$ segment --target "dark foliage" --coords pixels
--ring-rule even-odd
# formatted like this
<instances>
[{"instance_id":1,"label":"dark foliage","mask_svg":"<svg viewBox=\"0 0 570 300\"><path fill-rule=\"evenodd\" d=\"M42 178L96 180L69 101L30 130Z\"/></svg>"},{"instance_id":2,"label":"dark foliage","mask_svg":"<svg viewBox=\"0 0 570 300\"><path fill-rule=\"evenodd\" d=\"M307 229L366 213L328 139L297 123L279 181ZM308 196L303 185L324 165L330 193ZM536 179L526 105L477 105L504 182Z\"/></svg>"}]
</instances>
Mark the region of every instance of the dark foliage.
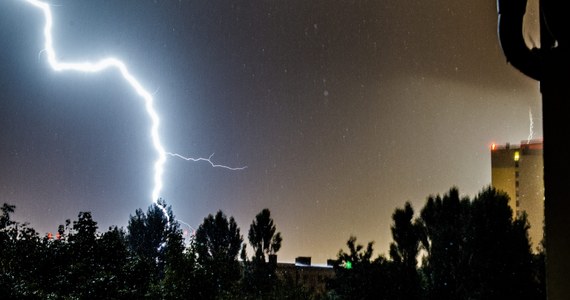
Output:
<instances>
[{"instance_id":1,"label":"dark foliage","mask_svg":"<svg viewBox=\"0 0 570 300\"><path fill-rule=\"evenodd\" d=\"M355 243L356 238L352 237L347 242L349 252L340 251L335 269L336 277L330 284L331 294L342 299L528 299L545 299L544 264L544 253L532 254L527 233L529 225L524 214L514 219L506 194L489 187L480 192L473 200L460 197L457 189L453 188L443 196L430 196L422 210L419 217L415 219L413 209L408 202L403 209L396 209L393 215L392 235L394 240L390 248L390 261L380 257L372 260L372 242L366 248ZM417 257L423 249L425 255L420 264Z\"/></svg>"},{"instance_id":2,"label":"dark foliage","mask_svg":"<svg viewBox=\"0 0 570 300\"><path fill-rule=\"evenodd\" d=\"M242 246L243 240L238 227L233 217L227 218L223 211L218 211L215 216L210 214L197 229L194 246L197 257L198 271L203 280L203 297L213 299L228 294L232 294L236 288L241 275L241 269L240 264L237 259Z\"/></svg>"},{"instance_id":3,"label":"dark foliage","mask_svg":"<svg viewBox=\"0 0 570 300\"><path fill-rule=\"evenodd\" d=\"M160 292L160 286L156 284L164 277L165 267L166 263L165 256L170 235L181 234L170 207L166 205L165 200L159 199L157 204L154 204L148 207L146 214L140 209L135 210L135 216L131 215L127 227L128 232L126 236L127 245L130 253L128 262L129 266L128 283L128 290L138 298L151 297Z\"/></svg>"},{"instance_id":4,"label":"dark foliage","mask_svg":"<svg viewBox=\"0 0 570 300\"><path fill-rule=\"evenodd\" d=\"M392 299L407 299L405 300L419 299L422 292L420 279L417 267L418 263L417 259L420 248L419 248L422 237L422 231L421 224L414 221L414 211L410 203L406 203L404 209L396 209L393 215L393 224L391 229L394 242L390 246L390 257L392 261L393 278L395 291Z\"/></svg>"},{"instance_id":5,"label":"dark foliage","mask_svg":"<svg viewBox=\"0 0 570 300\"><path fill-rule=\"evenodd\" d=\"M255 296L266 298L273 293L277 286L276 265L276 255L281 247L282 240L281 233L276 231L276 227L270 213L269 209L264 209L258 213L250 226L248 234L248 240L254 252L250 262L246 258L245 252L243 256L245 266L244 271L244 290ZM273 256L274 261L270 260Z\"/></svg>"},{"instance_id":6,"label":"dark foliage","mask_svg":"<svg viewBox=\"0 0 570 300\"><path fill-rule=\"evenodd\" d=\"M513 218L506 194L491 188L484 189L472 200L460 197L457 189L453 188L442 196L430 196L417 217L410 203L395 210L391 227L393 240L388 257L373 255L373 241L364 246L358 243L353 235L346 243L348 250L340 250L334 268L335 275L327 284L327 292L317 291L307 286L294 274L276 272L278 266L271 260L281 247L282 239L267 209L262 210L253 220L247 236L254 253L249 260L239 229L233 217L228 218L221 211L206 217L190 241L184 239L170 207L163 200L150 206L146 213L139 209L130 217L127 229L112 227L100 234L90 212L80 212L76 221L68 220L57 228L56 236L41 236L30 226L11 220L16 206L4 204L0 209L0 297L6 299L336 299L545 299L545 252L532 253L527 234L529 225L524 214ZM242 263L237 260L241 250Z\"/></svg>"},{"instance_id":7,"label":"dark foliage","mask_svg":"<svg viewBox=\"0 0 570 300\"><path fill-rule=\"evenodd\" d=\"M351 236L347 242L348 252L340 249L337 261L334 267L335 273L335 278L329 282L330 293L332 298L347 299L376 299L380 300L385 299L392 299L394 294L393 281L391 277L393 272L391 265L382 255L373 260L373 242L369 242L366 247L356 243L356 237Z\"/></svg>"},{"instance_id":8,"label":"dark foliage","mask_svg":"<svg viewBox=\"0 0 570 300\"><path fill-rule=\"evenodd\" d=\"M535 275L537 271L527 234L528 224L524 215L513 220L506 194L489 187L480 192L471 202L468 198L460 199L458 190L453 188L443 197L430 197L421 213L420 221L423 225L426 234L423 245L428 254L424 260L422 271L425 277L428 299L543 299L543 280Z\"/></svg>"}]
</instances>

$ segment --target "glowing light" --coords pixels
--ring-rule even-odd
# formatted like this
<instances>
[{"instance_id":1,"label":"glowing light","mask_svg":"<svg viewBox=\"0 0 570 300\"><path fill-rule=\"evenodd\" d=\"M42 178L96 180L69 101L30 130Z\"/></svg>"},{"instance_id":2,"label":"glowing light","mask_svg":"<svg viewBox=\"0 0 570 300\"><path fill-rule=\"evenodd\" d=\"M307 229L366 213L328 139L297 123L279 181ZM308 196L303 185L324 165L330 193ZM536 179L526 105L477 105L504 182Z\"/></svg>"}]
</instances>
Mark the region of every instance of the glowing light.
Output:
<instances>
[{"instance_id":1,"label":"glowing light","mask_svg":"<svg viewBox=\"0 0 570 300\"><path fill-rule=\"evenodd\" d=\"M205 158L198 158L186 157L176 153L166 152L167 155L179 158L187 161L191 161L195 162L202 161L208 162L212 167L217 168L224 168L230 170L243 170L247 168L247 166L241 167L231 167L223 165L216 164L210 159L212 158L214 154L211 154L207 159Z\"/></svg>"},{"instance_id":2,"label":"glowing light","mask_svg":"<svg viewBox=\"0 0 570 300\"><path fill-rule=\"evenodd\" d=\"M520 159L520 155L519 151L515 151L514 156L514 161L518 162Z\"/></svg>"},{"instance_id":3,"label":"glowing light","mask_svg":"<svg viewBox=\"0 0 570 300\"><path fill-rule=\"evenodd\" d=\"M152 200L163 212L169 223L167 209L158 203L160 193L163 187L162 177L164 172L164 166L167 155L178 157L190 161L205 161L210 163L214 167L219 167L234 170L241 170L246 167L233 168L213 163L211 159L213 155L208 158L188 158L175 153L167 152L162 144L159 133L160 119L157 112L154 107L154 100L152 96L142 85L129 71L125 64L121 60L111 57L105 58L95 62L86 61L80 62L58 62L53 43L52 33L53 19L49 4L36 0L24 0L42 11L45 18L45 23L43 32L45 40L44 45L45 48L41 51L46 53L49 64L54 71L74 71L86 73L95 73L110 69L115 69L119 71L122 76L143 100L148 115L151 121L151 126L150 133L153 147L156 152L157 157L154 163L154 184L151 195Z\"/></svg>"},{"instance_id":4,"label":"glowing light","mask_svg":"<svg viewBox=\"0 0 570 300\"><path fill-rule=\"evenodd\" d=\"M529 135L527 139L527 144L531 144L530 143L532 139L534 134L533 129L534 125L532 112L529 106Z\"/></svg>"},{"instance_id":5,"label":"glowing light","mask_svg":"<svg viewBox=\"0 0 570 300\"><path fill-rule=\"evenodd\" d=\"M495 151L494 150L496 149L496 145L494 142L491 146L491 150Z\"/></svg>"},{"instance_id":6,"label":"glowing light","mask_svg":"<svg viewBox=\"0 0 570 300\"><path fill-rule=\"evenodd\" d=\"M189 228L190 232L191 235L194 236L196 231L194 227L193 227L189 224L188 223L178 219L176 221L182 224L187 226Z\"/></svg>"}]
</instances>

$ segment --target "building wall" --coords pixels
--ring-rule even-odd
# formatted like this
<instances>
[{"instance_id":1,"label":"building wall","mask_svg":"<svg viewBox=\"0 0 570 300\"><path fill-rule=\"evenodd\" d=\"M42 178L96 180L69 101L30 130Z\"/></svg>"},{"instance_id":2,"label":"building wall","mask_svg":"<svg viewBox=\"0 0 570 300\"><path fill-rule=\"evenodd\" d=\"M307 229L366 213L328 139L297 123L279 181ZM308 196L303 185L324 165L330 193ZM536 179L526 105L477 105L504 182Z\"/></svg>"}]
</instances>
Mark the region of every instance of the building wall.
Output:
<instances>
[{"instance_id":1,"label":"building wall","mask_svg":"<svg viewBox=\"0 0 570 300\"><path fill-rule=\"evenodd\" d=\"M332 266L319 266L301 265L289 263L278 263L277 266L276 273L279 278L284 280L288 278L293 281L295 285L301 285L318 295L323 295L326 291L326 285L327 281L334 277L335 274Z\"/></svg>"},{"instance_id":2,"label":"building wall","mask_svg":"<svg viewBox=\"0 0 570 300\"><path fill-rule=\"evenodd\" d=\"M538 150L527 149L523 148L520 165L519 194L519 205L517 213L526 212L528 220L531 226L529 230L529 235L534 249L539 246L543 237L544 227L544 191L543 164L542 149Z\"/></svg>"},{"instance_id":3,"label":"building wall","mask_svg":"<svg viewBox=\"0 0 570 300\"><path fill-rule=\"evenodd\" d=\"M517 208L516 203L517 199L516 198L516 175L514 155L517 150L511 148L507 146L504 148L492 150L491 154L492 174L492 186L499 190L506 192L509 196L509 205L513 212L513 217L516 217Z\"/></svg>"},{"instance_id":4,"label":"building wall","mask_svg":"<svg viewBox=\"0 0 570 300\"><path fill-rule=\"evenodd\" d=\"M536 251L543 237L544 209L543 151L542 150L542 141L532 141L529 143L524 143L514 146L509 144L502 146L494 146L491 152L492 176L492 185L496 188L505 192L510 196L509 205L513 211L513 218L525 212L530 225L529 234L532 248Z\"/></svg>"}]
</instances>

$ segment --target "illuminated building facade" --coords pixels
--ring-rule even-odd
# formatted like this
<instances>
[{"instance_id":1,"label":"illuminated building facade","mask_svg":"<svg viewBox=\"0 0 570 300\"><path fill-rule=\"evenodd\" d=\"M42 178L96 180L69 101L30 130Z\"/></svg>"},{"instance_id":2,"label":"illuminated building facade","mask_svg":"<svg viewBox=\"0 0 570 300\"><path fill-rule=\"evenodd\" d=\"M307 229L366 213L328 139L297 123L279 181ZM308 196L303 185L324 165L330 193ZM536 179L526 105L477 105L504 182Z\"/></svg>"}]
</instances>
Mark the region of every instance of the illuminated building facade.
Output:
<instances>
[{"instance_id":1,"label":"illuminated building facade","mask_svg":"<svg viewBox=\"0 0 570 300\"><path fill-rule=\"evenodd\" d=\"M519 145L492 145L491 150L492 182L492 186L507 193L509 197L509 205L513 212L513 217L526 212L528 220L530 225L529 234L533 251L537 251L536 250L543 238L544 214L543 145L542 141L532 141L523 142Z\"/></svg>"}]
</instances>

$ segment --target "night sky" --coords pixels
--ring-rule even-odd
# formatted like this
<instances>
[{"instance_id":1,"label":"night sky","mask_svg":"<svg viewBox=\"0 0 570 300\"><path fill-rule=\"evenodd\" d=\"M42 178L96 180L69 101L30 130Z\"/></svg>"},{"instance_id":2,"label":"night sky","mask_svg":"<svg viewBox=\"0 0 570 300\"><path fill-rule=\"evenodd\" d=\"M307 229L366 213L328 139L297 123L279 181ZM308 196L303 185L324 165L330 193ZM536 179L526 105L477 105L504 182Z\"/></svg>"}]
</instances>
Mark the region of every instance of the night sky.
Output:
<instances>
[{"instance_id":1,"label":"night sky","mask_svg":"<svg viewBox=\"0 0 570 300\"><path fill-rule=\"evenodd\" d=\"M264 208L269 208L284 239L279 261L293 261L296 256L311 256L317 265L335 256L352 234L361 242L376 241L376 254L387 254L392 212L409 200L418 212L429 195L443 194L455 185L463 195L471 197L491 183L490 143L519 143L528 139L533 115L533 139L542 137L539 84L525 77L506 63L497 38L496 1L360 0L218 0L214 1L52 0L54 45L60 61L94 61L111 55L121 60L153 96L161 119L160 135L167 151L195 157L213 156L213 162L234 167L247 166L245 170L233 171L169 157L165 165L164 186L161 195L172 208L176 217L196 228L207 215L218 210L235 217L246 241L250 222ZM43 52L43 13L21 0L1 0L0 11L0 201L16 205L15 220L28 223L42 234L55 229L67 219L76 220L79 211L91 211L102 232L112 224L125 227L131 214L152 204L154 151L149 134L150 122L142 101L114 69L97 74L52 71ZM527 36L532 37L532 28L526 27Z\"/></svg>"}]
</instances>

